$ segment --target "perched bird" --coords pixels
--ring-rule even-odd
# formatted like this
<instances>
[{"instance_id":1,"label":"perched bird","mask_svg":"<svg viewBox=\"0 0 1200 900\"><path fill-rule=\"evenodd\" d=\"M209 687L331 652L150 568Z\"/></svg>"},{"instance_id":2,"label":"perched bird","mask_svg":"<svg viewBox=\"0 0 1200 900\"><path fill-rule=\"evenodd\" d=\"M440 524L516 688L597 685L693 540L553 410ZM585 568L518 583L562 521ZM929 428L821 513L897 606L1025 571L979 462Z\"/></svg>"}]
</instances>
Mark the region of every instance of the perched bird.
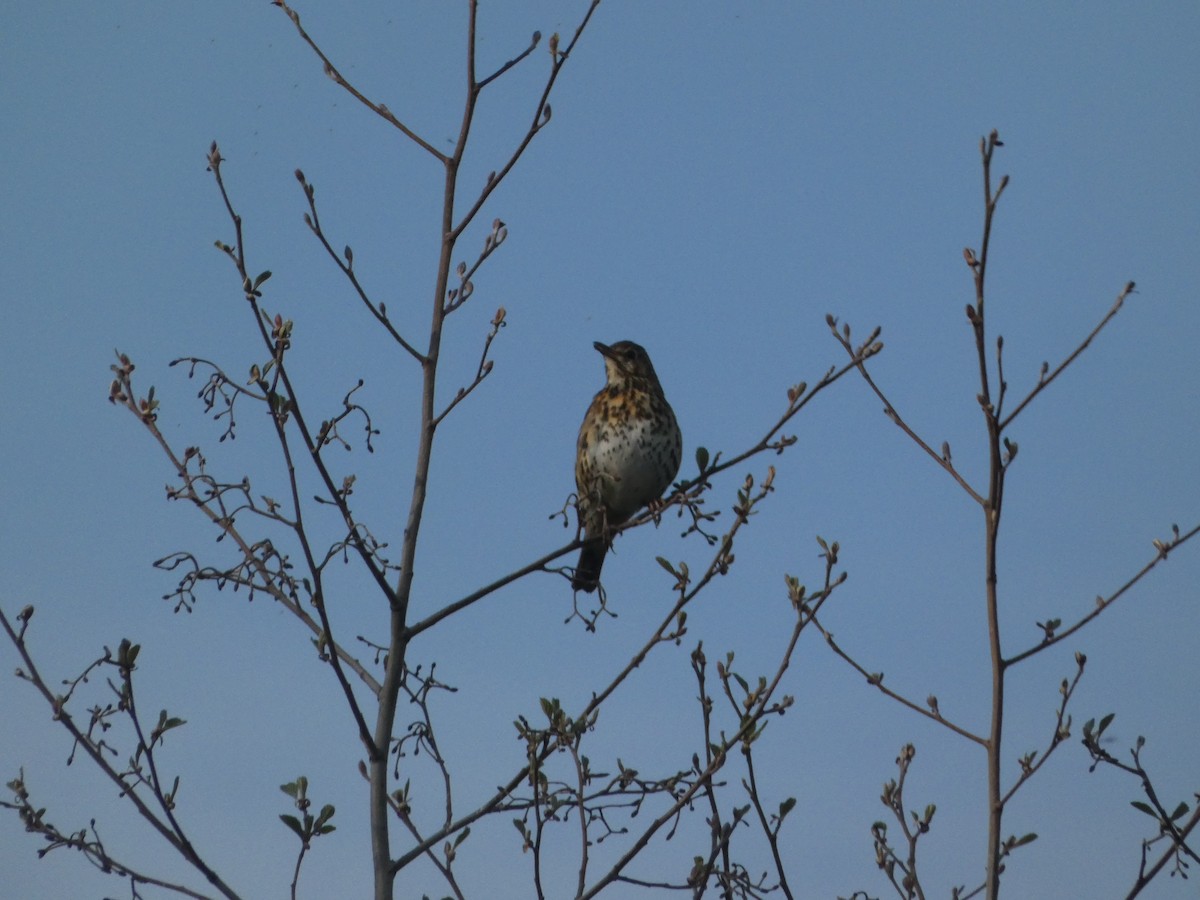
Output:
<instances>
[{"instance_id":1,"label":"perched bird","mask_svg":"<svg viewBox=\"0 0 1200 900\"><path fill-rule=\"evenodd\" d=\"M682 449L681 432L647 353L640 345L627 340L608 346L597 341L593 347L604 356L607 384L595 396L585 415L578 438L575 475L580 516L588 542L582 548L572 582L573 589L592 593L598 586L600 573L611 539L607 530L630 519L639 509L660 498L679 471Z\"/></svg>"}]
</instances>

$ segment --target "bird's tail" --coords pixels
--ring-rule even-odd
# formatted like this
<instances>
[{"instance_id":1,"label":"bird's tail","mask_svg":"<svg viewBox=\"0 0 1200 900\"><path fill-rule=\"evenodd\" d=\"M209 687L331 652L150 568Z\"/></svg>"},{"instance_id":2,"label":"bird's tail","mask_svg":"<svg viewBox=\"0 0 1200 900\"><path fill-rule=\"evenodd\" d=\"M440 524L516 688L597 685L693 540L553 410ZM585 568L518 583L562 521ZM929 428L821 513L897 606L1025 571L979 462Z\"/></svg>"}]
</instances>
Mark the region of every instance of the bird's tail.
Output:
<instances>
[{"instance_id":1,"label":"bird's tail","mask_svg":"<svg viewBox=\"0 0 1200 900\"><path fill-rule=\"evenodd\" d=\"M607 542L600 538L590 540L583 545L572 581L572 588L577 591L581 590L587 593L595 591L599 584L600 573L608 548Z\"/></svg>"}]
</instances>

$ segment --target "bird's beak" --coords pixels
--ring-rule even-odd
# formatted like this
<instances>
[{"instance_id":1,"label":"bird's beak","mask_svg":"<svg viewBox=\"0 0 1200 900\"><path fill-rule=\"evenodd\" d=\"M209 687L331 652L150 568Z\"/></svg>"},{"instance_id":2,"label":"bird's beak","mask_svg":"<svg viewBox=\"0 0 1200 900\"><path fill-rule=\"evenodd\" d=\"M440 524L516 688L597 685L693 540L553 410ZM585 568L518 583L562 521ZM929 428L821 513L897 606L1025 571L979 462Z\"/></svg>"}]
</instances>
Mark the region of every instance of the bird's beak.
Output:
<instances>
[{"instance_id":1,"label":"bird's beak","mask_svg":"<svg viewBox=\"0 0 1200 900\"><path fill-rule=\"evenodd\" d=\"M616 354L610 346L597 341L593 343L594 348L607 359L615 361L617 360Z\"/></svg>"}]
</instances>

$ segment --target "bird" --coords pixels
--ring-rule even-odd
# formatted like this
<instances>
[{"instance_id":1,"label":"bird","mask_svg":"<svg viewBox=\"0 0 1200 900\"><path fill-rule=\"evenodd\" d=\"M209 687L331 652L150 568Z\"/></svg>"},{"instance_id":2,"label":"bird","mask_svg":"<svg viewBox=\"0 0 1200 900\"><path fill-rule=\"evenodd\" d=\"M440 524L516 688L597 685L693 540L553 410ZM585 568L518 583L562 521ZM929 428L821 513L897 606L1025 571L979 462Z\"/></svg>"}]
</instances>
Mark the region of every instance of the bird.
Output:
<instances>
[{"instance_id":1,"label":"bird","mask_svg":"<svg viewBox=\"0 0 1200 900\"><path fill-rule=\"evenodd\" d=\"M682 434L645 348L631 341L623 340L609 346L598 341L592 345L604 358L606 384L594 397L584 417L578 437L575 474L578 507L585 540L572 579L572 589L591 593L598 587L601 569L611 541L609 529L626 521L645 506L659 499L678 473L682 451Z\"/></svg>"}]
</instances>

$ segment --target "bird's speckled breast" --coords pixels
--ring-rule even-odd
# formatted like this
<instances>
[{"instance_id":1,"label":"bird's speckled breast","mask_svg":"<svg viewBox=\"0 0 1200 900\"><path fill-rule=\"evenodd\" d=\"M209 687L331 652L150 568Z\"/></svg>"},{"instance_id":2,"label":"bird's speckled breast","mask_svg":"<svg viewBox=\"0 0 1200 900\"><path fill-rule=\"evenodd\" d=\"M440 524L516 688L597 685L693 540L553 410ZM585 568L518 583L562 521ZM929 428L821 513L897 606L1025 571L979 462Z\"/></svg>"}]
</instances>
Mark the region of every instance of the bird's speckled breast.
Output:
<instances>
[{"instance_id":1,"label":"bird's speckled breast","mask_svg":"<svg viewBox=\"0 0 1200 900\"><path fill-rule=\"evenodd\" d=\"M585 451L590 458L591 468L598 480L603 504L608 508L610 517L619 520L629 517L647 502L646 497L656 498L664 492L678 471L681 454L681 442L678 429L673 420L665 435L660 422L657 430L652 419L636 418L621 426L604 428L596 441L591 442Z\"/></svg>"}]
</instances>

